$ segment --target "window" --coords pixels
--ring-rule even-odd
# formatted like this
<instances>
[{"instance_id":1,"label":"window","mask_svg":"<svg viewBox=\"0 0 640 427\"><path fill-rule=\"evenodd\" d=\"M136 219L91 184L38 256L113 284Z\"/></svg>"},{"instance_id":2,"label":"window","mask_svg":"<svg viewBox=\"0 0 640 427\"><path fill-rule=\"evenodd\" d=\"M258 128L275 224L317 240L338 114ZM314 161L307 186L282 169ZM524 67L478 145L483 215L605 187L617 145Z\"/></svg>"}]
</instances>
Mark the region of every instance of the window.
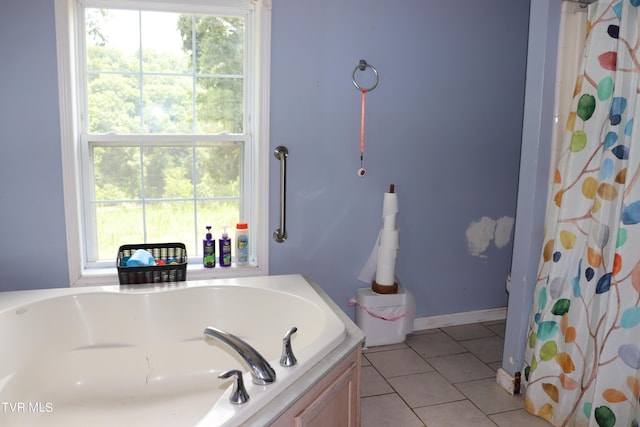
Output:
<instances>
[{"instance_id":1,"label":"window","mask_svg":"<svg viewBox=\"0 0 640 427\"><path fill-rule=\"evenodd\" d=\"M192 265L201 265L203 240L207 225L212 225L215 237L219 237L225 226L232 237L236 222L251 223L251 274L266 274L266 242L258 241L266 225L267 197L266 184L267 110L260 107L267 105L269 5L263 1L229 0L160 2L156 1L56 0L57 39L68 41L58 45L62 145L69 262L72 283L82 284L107 268L113 269L118 246L129 243L184 242Z\"/></svg>"}]
</instances>

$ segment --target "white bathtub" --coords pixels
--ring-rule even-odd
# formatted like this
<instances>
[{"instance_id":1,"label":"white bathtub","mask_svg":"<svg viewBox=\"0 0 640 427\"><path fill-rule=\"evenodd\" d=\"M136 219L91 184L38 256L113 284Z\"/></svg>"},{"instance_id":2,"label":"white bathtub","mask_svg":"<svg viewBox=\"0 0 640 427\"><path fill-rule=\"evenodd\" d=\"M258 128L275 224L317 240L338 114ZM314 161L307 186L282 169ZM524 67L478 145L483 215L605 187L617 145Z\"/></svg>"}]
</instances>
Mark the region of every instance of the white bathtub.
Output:
<instances>
[{"instance_id":1,"label":"white bathtub","mask_svg":"<svg viewBox=\"0 0 640 427\"><path fill-rule=\"evenodd\" d=\"M260 425L271 419L296 400L296 395L322 376L333 358L338 359L353 325L315 284L299 275L184 282L163 287L152 286L57 289L0 293L0 426L217 426ZM276 383L265 386L254 385L242 359L226 345L202 335L206 326L213 326L238 336L260 352L276 371ZM218 374L229 369L241 369L250 401L240 406L228 402L233 380L218 380ZM292 346L299 363L290 369L279 366L283 336L293 325L299 329L292 337ZM359 335L350 338L349 348L363 337Z\"/></svg>"}]
</instances>

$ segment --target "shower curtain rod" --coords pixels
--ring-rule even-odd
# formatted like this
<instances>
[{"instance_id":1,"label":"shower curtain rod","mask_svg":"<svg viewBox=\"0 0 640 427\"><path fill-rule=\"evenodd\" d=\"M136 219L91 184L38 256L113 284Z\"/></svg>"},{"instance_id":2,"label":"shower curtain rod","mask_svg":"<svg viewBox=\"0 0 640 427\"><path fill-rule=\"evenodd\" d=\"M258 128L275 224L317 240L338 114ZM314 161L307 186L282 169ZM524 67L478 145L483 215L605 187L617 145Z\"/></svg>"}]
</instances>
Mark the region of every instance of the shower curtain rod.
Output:
<instances>
[{"instance_id":1,"label":"shower curtain rod","mask_svg":"<svg viewBox=\"0 0 640 427\"><path fill-rule=\"evenodd\" d=\"M596 1L597 0L564 0L562 1L567 1L571 2L578 3L585 5L590 4Z\"/></svg>"}]
</instances>

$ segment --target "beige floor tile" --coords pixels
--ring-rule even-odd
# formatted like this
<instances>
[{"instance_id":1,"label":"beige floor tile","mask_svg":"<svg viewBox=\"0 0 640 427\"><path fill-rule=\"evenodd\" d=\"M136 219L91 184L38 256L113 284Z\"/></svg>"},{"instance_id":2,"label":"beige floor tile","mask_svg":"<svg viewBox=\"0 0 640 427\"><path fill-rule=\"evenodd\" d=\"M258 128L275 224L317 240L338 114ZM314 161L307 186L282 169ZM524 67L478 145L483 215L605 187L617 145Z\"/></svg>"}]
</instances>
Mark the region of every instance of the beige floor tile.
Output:
<instances>
[{"instance_id":1,"label":"beige floor tile","mask_svg":"<svg viewBox=\"0 0 640 427\"><path fill-rule=\"evenodd\" d=\"M468 400L464 400L453 402L413 409L420 418L429 427L460 427L464 426L483 427L495 427L494 423Z\"/></svg>"},{"instance_id":2,"label":"beige floor tile","mask_svg":"<svg viewBox=\"0 0 640 427\"><path fill-rule=\"evenodd\" d=\"M489 322L418 331L408 335L404 343L366 348L363 352L361 385L362 427L412 427L485 426L514 427L549 427L548 422L524 412L522 396L512 396L495 383L495 371L501 367L505 326L504 319Z\"/></svg>"},{"instance_id":3,"label":"beige floor tile","mask_svg":"<svg viewBox=\"0 0 640 427\"><path fill-rule=\"evenodd\" d=\"M361 427L423 427L424 425L420 420L397 394L390 394L386 395L361 398Z\"/></svg>"},{"instance_id":4,"label":"beige floor tile","mask_svg":"<svg viewBox=\"0 0 640 427\"><path fill-rule=\"evenodd\" d=\"M404 401L412 408L455 401L464 399L464 396L441 375L436 372L425 373L389 378L387 380Z\"/></svg>"},{"instance_id":5,"label":"beige floor tile","mask_svg":"<svg viewBox=\"0 0 640 427\"><path fill-rule=\"evenodd\" d=\"M477 323L473 324L461 325L456 326L444 327L440 329L455 340L458 341L495 336L494 332L489 329L481 324Z\"/></svg>"},{"instance_id":6,"label":"beige floor tile","mask_svg":"<svg viewBox=\"0 0 640 427\"><path fill-rule=\"evenodd\" d=\"M501 323L489 325L485 325L486 327L492 331L497 335L503 338L505 337L506 323L503 322Z\"/></svg>"},{"instance_id":7,"label":"beige floor tile","mask_svg":"<svg viewBox=\"0 0 640 427\"><path fill-rule=\"evenodd\" d=\"M454 355L442 356L426 359L430 364L451 383L455 384L459 382L488 378L495 378L496 372L472 354L470 353L463 353Z\"/></svg>"},{"instance_id":8,"label":"beige floor tile","mask_svg":"<svg viewBox=\"0 0 640 427\"><path fill-rule=\"evenodd\" d=\"M461 341L459 343L481 360L486 363L501 361L502 359L504 344L504 339L496 336Z\"/></svg>"},{"instance_id":9,"label":"beige floor tile","mask_svg":"<svg viewBox=\"0 0 640 427\"><path fill-rule=\"evenodd\" d=\"M373 366L366 366L361 368L361 396L363 397L388 393L393 393L394 391L392 388Z\"/></svg>"},{"instance_id":10,"label":"beige floor tile","mask_svg":"<svg viewBox=\"0 0 640 427\"><path fill-rule=\"evenodd\" d=\"M370 366L371 365L370 361L365 357L367 356L362 355L361 358L361 365L362 367L366 366Z\"/></svg>"},{"instance_id":11,"label":"beige floor tile","mask_svg":"<svg viewBox=\"0 0 640 427\"><path fill-rule=\"evenodd\" d=\"M552 425L543 419L528 413L523 409L512 411L491 415L490 418L500 427L511 427L515 426L522 427L549 427Z\"/></svg>"},{"instance_id":12,"label":"beige floor tile","mask_svg":"<svg viewBox=\"0 0 640 427\"><path fill-rule=\"evenodd\" d=\"M406 349L392 350L383 352L379 352L367 354L367 357L376 369L386 378L397 376L433 371L433 367L411 349Z\"/></svg>"},{"instance_id":13,"label":"beige floor tile","mask_svg":"<svg viewBox=\"0 0 640 427\"><path fill-rule=\"evenodd\" d=\"M493 362L486 364L490 367L495 371L496 371L502 367L502 361L497 361L499 362Z\"/></svg>"},{"instance_id":14,"label":"beige floor tile","mask_svg":"<svg viewBox=\"0 0 640 427\"><path fill-rule=\"evenodd\" d=\"M496 384L495 378L485 379L458 383L454 386L459 390L470 400L484 413L488 415L492 414L524 408L522 396L514 396L509 394L502 388Z\"/></svg>"},{"instance_id":15,"label":"beige floor tile","mask_svg":"<svg viewBox=\"0 0 640 427\"><path fill-rule=\"evenodd\" d=\"M443 332L439 331L439 332L431 334L412 335L407 338L407 344L423 357L433 357L466 352L465 347L463 347Z\"/></svg>"}]
</instances>

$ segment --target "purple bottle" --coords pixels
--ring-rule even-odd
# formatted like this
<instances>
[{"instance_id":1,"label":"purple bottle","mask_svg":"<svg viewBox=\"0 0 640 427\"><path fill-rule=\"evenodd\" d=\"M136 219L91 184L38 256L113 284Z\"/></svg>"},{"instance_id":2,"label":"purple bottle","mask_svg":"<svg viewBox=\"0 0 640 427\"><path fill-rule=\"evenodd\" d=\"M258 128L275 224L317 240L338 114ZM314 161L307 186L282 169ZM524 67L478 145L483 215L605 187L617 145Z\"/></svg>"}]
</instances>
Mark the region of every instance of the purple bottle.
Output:
<instances>
[{"instance_id":1,"label":"purple bottle","mask_svg":"<svg viewBox=\"0 0 640 427\"><path fill-rule=\"evenodd\" d=\"M216 262L215 249L215 241L212 237L211 231L211 226L206 226L207 232L206 237L203 241L203 265L207 268L211 268L215 267Z\"/></svg>"},{"instance_id":2,"label":"purple bottle","mask_svg":"<svg viewBox=\"0 0 640 427\"><path fill-rule=\"evenodd\" d=\"M231 266L231 240L228 236L225 226L224 232L219 240L219 245L220 267L227 267Z\"/></svg>"}]
</instances>

